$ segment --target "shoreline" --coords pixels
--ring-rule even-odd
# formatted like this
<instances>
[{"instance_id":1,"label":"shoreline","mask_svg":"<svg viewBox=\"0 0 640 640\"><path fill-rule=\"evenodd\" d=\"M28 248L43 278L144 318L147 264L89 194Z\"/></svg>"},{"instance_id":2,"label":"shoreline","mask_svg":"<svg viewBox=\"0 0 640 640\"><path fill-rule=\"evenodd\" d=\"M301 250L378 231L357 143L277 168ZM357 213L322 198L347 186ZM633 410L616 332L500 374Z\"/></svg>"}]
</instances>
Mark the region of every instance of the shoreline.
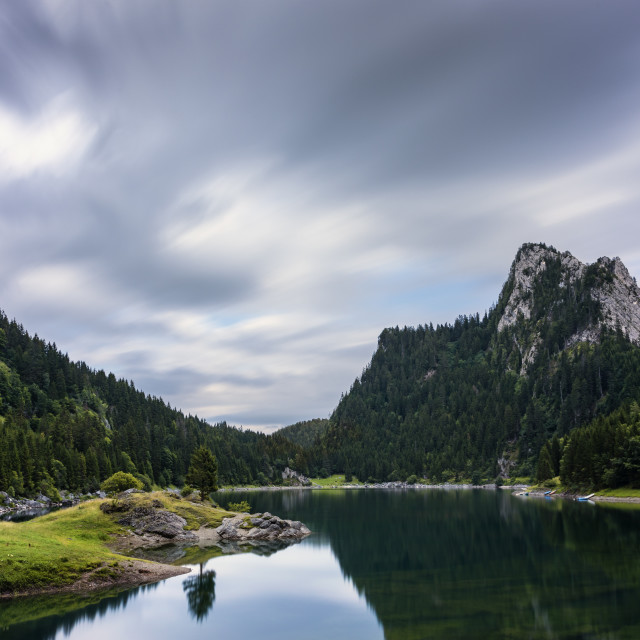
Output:
<instances>
[{"instance_id":1,"label":"shoreline","mask_svg":"<svg viewBox=\"0 0 640 640\"><path fill-rule=\"evenodd\" d=\"M157 582L162 580L191 572L190 568L182 566L177 566L142 560L134 557L123 557L117 576L106 578L96 573L101 567L85 574L74 582L66 585L45 587L36 587L17 592L5 593L0 593L0 601L38 596L105 591L116 588L123 590Z\"/></svg>"},{"instance_id":2,"label":"shoreline","mask_svg":"<svg viewBox=\"0 0 640 640\"><path fill-rule=\"evenodd\" d=\"M332 490L361 490L365 489L376 490L403 489L428 490L485 490L508 491L513 492L527 490L528 485L522 484L497 486L493 483L482 485L460 484L410 484L399 482L389 482L376 484L367 484L317 485L319 484L292 486L278 486L274 485L258 487L254 486L244 487L226 487L219 489L217 493L252 492L296 490L309 490L313 491ZM640 496L603 496L595 495L590 499L594 502L640 504ZM556 492L553 497L571 500L577 500L579 493ZM529 490L530 497L544 497L546 490L539 489Z\"/></svg>"}]
</instances>

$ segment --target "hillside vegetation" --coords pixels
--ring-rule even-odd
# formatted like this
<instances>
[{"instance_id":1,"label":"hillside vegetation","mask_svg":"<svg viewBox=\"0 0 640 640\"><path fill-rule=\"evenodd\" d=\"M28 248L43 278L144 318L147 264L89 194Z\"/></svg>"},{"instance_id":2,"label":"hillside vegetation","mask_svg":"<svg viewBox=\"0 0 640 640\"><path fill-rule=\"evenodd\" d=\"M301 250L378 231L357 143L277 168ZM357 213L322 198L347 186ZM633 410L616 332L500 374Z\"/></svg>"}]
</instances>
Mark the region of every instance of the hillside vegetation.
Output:
<instances>
[{"instance_id":1,"label":"hillside vegetation","mask_svg":"<svg viewBox=\"0 0 640 640\"><path fill-rule=\"evenodd\" d=\"M562 445L582 437L581 429L598 417L608 416L640 397L640 349L628 337L637 334L638 324L621 325L620 319L637 314L638 289L619 262L603 258L593 265L583 265L569 255L541 245L525 245L519 252L495 307L483 315L460 316L453 324L384 329L372 359L333 412L329 428L320 445L309 454L312 473L326 475L337 471L369 481L397 480L415 473L437 482L477 478L494 480L500 473L535 476L541 450L556 435ZM572 470L571 482L589 484L592 473ZM613 294L622 289L618 300Z\"/></svg>"},{"instance_id":2,"label":"hillside vegetation","mask_svg":"<svg viewBox=\"0 0 640 640\"><path fill-rule=\"evenodd\" d=\"M330 424L328 419L316 419L302 421L281 429L277 432L290 441L305 448L311 447L319 439L325 434Z\"/></svg>"},{"instance_id":3,"label":"hillside vegetation","mask_svg":"<svg viewBox=\"0 0 640 640\"><path fill-rule=\"evenodd\" d=\"M225 423L211 425L196 416L186 416L157 397L147 395L135 387L134 383L91 368L83 362L72 362L56 346L28 333L23 327L0 312L0 472L0 490L12 495L31 496L41 493L53 498L58 488L85 492L97 490L101 481L118 471L130 472L141 478L148 489L154 484L162 487L172 484L182 486L192 453L200 446L208 447L217 457L220 484L249 484L281 481L281 471L302 449L277 433L271 437L229 426Z\"/></svg>"}]
</instances>

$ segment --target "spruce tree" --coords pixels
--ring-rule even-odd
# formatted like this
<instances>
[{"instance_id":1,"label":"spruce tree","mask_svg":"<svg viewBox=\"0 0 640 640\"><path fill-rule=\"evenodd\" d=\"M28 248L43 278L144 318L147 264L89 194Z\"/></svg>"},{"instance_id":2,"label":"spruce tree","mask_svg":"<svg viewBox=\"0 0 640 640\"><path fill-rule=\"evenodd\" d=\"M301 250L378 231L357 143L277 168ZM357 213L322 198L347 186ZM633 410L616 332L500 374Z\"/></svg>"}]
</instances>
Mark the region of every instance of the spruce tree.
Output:
<instances>
[{"instance_id":1,"label":"spruce tree","mask_svg":"<svg viewBox=\"0 0 640 640\"><path fill-rule=\"evenodd\" d=\"M200 497L203 501L208 498L209 494L218 489L218 467L216 459L209 449L201 445L192 455L189 468L186 478L187 483L200 491Z\"/></svg>"}]
</instances>

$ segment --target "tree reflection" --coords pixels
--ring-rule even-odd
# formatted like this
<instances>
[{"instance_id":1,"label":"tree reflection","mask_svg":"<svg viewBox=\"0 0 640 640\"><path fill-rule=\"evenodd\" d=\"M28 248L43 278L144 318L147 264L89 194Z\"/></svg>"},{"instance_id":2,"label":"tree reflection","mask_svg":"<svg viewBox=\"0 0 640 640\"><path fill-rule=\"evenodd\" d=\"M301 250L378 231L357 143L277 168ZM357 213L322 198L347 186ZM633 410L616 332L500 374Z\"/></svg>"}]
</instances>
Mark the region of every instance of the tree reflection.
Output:
<instances>
[{"instance_id":1,"label":"tree reflection","mask_svg":"<svg viewBox=\"0 0 640 640\"><path fill-rule=\"evenodd\" d=\"M188 603L188 608L191 616L199 622L203 621L207 616L215 600L215 582L216 572L213 570L203 571L203 564L200 564L200 571L198 575L187 578L183 583L183 589L186 594Z\"/></svg>"}]
</instances>

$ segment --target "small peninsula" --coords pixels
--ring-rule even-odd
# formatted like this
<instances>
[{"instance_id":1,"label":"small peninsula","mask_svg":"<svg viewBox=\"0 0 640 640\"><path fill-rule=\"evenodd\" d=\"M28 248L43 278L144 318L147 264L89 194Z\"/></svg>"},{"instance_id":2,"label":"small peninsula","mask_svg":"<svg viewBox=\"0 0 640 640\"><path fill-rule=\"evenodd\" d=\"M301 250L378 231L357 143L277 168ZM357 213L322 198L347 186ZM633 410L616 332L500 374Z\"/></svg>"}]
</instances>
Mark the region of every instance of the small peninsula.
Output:
<instances>
[{"instance_id":1,"label":"small peninsula","mask_svg":"<svg viewBox=\"0 0 640 640\"><path fill-rule=\"evenodd\" d=\"M51 593L85 592L117 587L124 588L152 582L189 572L188 568L141 559L126 555L140 549L148 549L172 543L188 546L212 546L228 537L229 527L239 525L242 536L249 542L262 540L294 541L310 534L309 529L301 523L284 520L270 514L241 514L230 512L198 499L195 494L185 497L167 491L149 492L125 492L111 499L96 499L22 523L0 522L0 537L2 544L0 555L0 598Z\"/></svg>"}]
</instances>

